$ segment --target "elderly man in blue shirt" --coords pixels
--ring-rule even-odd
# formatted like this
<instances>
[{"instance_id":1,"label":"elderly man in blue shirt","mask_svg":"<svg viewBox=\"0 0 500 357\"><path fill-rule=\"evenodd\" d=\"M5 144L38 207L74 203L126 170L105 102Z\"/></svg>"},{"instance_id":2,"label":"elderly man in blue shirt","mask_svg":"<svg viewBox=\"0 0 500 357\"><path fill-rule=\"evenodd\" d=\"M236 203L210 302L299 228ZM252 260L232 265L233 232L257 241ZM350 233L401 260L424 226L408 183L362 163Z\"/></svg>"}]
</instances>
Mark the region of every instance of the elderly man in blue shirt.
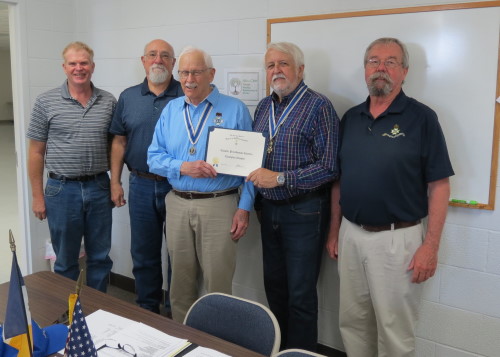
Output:
<instances>
[{"instance_id":1,"label":"elderly man in blue shirt","mask_svg":"<svg viewBox=\"0 0 500 357\"><path fill-rule=\"evenodd\" d=\"M211 57L205 51L188 46L179 57L179 77L185 96L171 101L162 112L148 151L148 164L151 172L168 178L173 188L166 196L167 213L166 220L168 241L167 245L172 265L171 298L173 320L182 322L188 310L198 297L198 277L201 273L204 289L208 292L231 293L236 260L236 242L245 234L249 220L249 212L253 206L254 196L254 186L240 177L218 174L212 166L204 161L209 127L218 127L251 131L252 127L251 117L244 103L235 98L220 94L216 86L211 84L215 75Z\"/></svg>"}]
</instances>

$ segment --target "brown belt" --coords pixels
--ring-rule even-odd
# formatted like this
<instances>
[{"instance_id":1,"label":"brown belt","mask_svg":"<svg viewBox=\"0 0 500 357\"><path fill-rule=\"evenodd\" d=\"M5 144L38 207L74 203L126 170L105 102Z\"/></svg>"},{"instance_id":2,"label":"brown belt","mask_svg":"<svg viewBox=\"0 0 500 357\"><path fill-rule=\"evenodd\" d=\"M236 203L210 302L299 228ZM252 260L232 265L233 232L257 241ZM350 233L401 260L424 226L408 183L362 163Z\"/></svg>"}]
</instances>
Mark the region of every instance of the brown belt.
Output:
<instances>
[{"instance_id":1,"label":"brown belt","mask_svg":"<svg viewBox=\"0 0 500 357\"><path fill-rule=\"evenodd\" d=\"M377 226L364 225L360 225L363 229L369 232L379 232L386 231L394 229L394 230L398 229L411 227L416 225L420 223L422 221L418 220L417 221L409 222L396 222L392 224L383 225Z\"/></svg>"},{"instance_id":2,"label":"brown belt","mask_svg":"<svg viewBox=\"0 0 500 357\"><path fill-rule=\"evenodd\" d=\"M226 191L218 192L205 193L199 192L193 192L183 191L171 190L175 193L174 194L182 198L187 199L200 199L213 198L220 197L232 194L238 193L238 188L234 188Z\"/></svg>"},{"instance_id":3,"label":"brown belt","mask_svg":"<svg viewBox=\"0 0 500 357\"><path fill-rule=\"evenodd\" d=\"M138 176L153 180L158 181L164 181L167 179L164 177L152 173L146 172L142 172L134 169L130 171Z\"/></svg>"},{"instance_id":4,"label":"brown belt","mask_svg":"<svg viewBox=\"0 0 500 357\"><path fill-rule=\"evenodd\" d=\"M48 177L52 179L64 181L76 181L85 182L95 180L98 176L102 175L107 173L106 172L102 172L97 174L91 175L87 175L70 177L62 175L57 174L52 172L48 172Z\"/></svg>"}]
</instances>

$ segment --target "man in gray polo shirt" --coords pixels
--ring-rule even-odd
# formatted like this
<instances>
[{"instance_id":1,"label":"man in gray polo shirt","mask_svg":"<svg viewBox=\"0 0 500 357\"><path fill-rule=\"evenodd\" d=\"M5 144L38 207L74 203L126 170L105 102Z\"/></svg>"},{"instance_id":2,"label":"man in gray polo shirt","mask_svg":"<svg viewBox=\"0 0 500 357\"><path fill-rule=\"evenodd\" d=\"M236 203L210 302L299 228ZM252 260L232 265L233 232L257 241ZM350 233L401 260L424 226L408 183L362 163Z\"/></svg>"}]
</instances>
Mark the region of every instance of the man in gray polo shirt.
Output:
<instances>
[{"instance_id":1,"label":"man in gray polo shirt","mask_svg":"<svg viewBox=\"0 0 500 357\"><path fill-rule=\"evenodd\" d=\"M63 69L68 79L61 86L43 93L36 100L33 110L27 136L30 140L28 163L28 170L33 196L32 208L35 216L41 220L47 218L53 247L56 254L55 272L74 280L78 279L79 269L78 261L82 237L85 245L87 272L87 285L102 291L106 291L108 277L112 264L109 253L111 247L112 203L110 196L110 182L107 172L109 168L109 149L108 130L117 101L112 94L94 87L91 80L95 65L93 61L93 50L82 42L72 42L63 51ZM44 162L48 172L48 178L44 193L43 186Z\"/></svg>"}]
</instances>

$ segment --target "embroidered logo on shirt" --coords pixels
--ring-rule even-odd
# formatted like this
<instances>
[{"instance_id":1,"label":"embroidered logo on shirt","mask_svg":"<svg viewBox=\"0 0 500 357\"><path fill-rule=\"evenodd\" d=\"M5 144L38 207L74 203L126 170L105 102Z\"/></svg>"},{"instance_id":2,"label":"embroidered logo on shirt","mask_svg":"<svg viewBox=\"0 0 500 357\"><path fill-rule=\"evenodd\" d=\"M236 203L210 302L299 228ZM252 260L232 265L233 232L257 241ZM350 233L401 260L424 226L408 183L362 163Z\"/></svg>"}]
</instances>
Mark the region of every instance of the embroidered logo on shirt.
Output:
<instances>
[{"instance_id":1,"label":"embroidered logo on shirt","mask_svg":"<svg viewBox=\"0 0 500 357\"><path fill-rule=\"evenodd\" d=\"M402 132L401 132L398 124L395 124L389 135L389 133L385 133L381 135L383 136L387 136L394 139L400 136L404 136L406 135Z\"/></svg>"},{"instance_id":2,"label":"embroidered logo on shirt","mask_svg":"<svg viewBox=\"0 0 500 357\"><path fill-rule=\"evenodd\" d=\"M222 113L216 113L216 118L215 116L214 122L216 126L220 126L224 121L222 118Z\"/></svg>"}]
</instances>

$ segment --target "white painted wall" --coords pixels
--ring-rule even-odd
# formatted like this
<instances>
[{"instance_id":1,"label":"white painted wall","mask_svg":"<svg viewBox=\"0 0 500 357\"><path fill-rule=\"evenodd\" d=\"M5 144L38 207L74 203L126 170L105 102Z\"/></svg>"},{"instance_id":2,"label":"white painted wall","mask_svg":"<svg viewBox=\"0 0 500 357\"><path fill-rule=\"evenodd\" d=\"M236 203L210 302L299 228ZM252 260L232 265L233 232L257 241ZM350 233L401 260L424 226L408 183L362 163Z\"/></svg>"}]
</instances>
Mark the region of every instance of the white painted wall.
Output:
<instances>
[{"instance_id":1,"label":"white painted wall","mask_svg":"<svg viewBox=\"0 0 500 357\"><path fill-rule=\"evenodd\" d=\"M109 90L117 96L125 88L142 80L143 72L139 59L145 43L154 38L164 38L173 45L177 53L186 45L200 46L212 54L218 73L214 81L223 90L222 77L225 67L261 67L266 44L266 19L314 14L449 3L454 1L382 0L375 2L368 0L312 0L308 1L270 0L237 1L233 0L189 0L181 1L147 0L140 2L133 0L10 0L20 7L21 44L20 51L26 53L21 62L28 67L21 81L26 102L22 108L28 112L37 94L62 82L64 78L61 68L60 52L67 42L78 39L86 42L94 48L96 67L94 82L97 86ZM418 356L433 357L500 356L500 310L498 300L500 293L500 209L492 212L450 207L440 253L440 263L436 276L427 284L418 331ZM259 228L254 214L248 235L239 242L238 263L234 284L234 293L264 302ZM343 349L338 330L338 280L336 263L325 258L319 285L320 307L320 342L338 349ZM129 251L128 209L122 208L114 212L113 248L114 272L132 277ZM43 241L48 235L46 224L36 222L31 215L27 225L31 244L32 271L42 270L46 266L43 260ZM30 116L25 114L23 128L27 125ZM25 200L26 211L29 212L29 202ZM500 204L499 193L496 200Z\"/></svg>"},{"instance_id":2,"label":"white painted wall","mask_svg":"<svg viewBox=\"0 0 500 357\"><path fill-rule=\"evenodd\" d=\"M13 120L12 92L11 81L10 51L5 50L1 50L0 53L0 120Z\"/></svg>"}]
</instances>

